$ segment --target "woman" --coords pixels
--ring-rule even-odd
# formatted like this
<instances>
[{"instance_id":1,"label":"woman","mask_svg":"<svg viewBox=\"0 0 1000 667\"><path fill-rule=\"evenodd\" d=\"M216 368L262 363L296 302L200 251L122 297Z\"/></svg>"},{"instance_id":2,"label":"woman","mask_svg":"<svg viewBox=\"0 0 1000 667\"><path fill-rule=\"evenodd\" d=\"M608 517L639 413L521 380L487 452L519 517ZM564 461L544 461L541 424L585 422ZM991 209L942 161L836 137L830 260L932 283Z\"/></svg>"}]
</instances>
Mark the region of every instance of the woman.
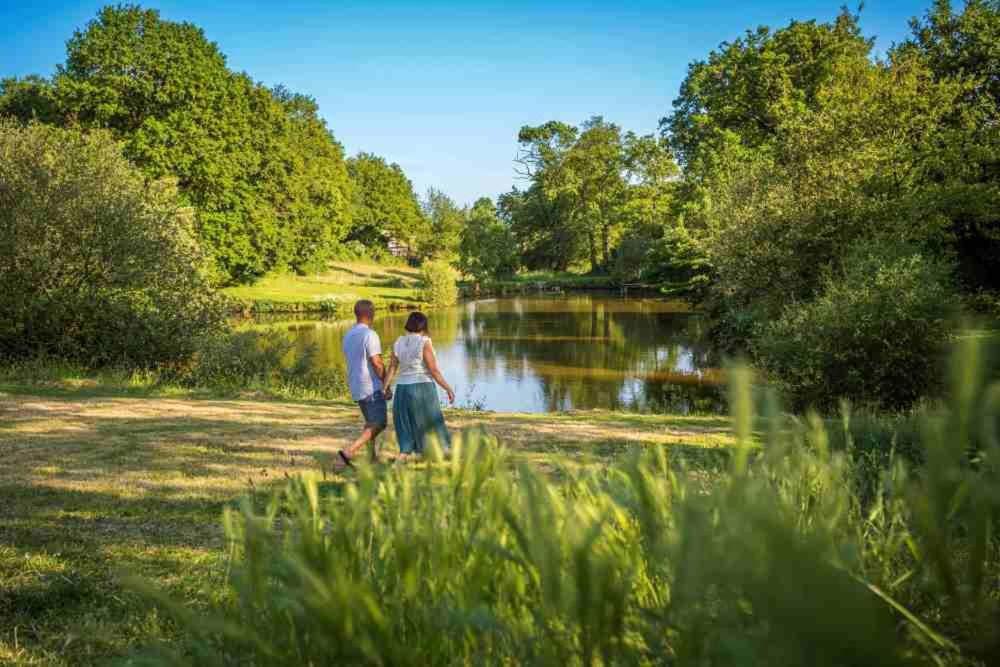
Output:
<instances>
[{"instance_id":1,"label":"woman","mask_svg":"<svg viewBox=\"0 0 1000 667\"><path fill-rule=\"evenodd\" d=\"M423 313L416 311L410 314L404 327L408 333L398 338L393 347L393 356L385 382L387 398L393 397L392 384L395 380L394 403L394 423L401 460L406 460L410 455L423 453L428 438L436 437L443 450L447 450L450 444L450 437L439 404L435 382L447 393L449 403L454 403L455 393L440 372L431 340L428 334L428 319Z\"/></svg>"}]
</instances>

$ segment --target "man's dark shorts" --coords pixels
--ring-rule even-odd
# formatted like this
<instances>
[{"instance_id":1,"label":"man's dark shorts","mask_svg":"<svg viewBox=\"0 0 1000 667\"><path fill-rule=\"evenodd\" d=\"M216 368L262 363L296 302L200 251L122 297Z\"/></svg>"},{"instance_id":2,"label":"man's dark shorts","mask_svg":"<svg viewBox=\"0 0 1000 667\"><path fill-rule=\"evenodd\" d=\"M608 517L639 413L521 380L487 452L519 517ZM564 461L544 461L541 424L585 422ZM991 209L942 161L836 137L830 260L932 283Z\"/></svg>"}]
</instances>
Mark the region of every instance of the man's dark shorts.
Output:
<instances>
[{"instance_id":1,"label":"man's dark shorts","mask_svg":"<svg viewBox=\"0 0 1000 667\"><path fill-rule=\"evenodd\" d=\"M372 396L357 402L364 417L366 425L377 425L384 428L387 424L387 402L381 390L375 392Z\"/></svg>"}]
</instances>

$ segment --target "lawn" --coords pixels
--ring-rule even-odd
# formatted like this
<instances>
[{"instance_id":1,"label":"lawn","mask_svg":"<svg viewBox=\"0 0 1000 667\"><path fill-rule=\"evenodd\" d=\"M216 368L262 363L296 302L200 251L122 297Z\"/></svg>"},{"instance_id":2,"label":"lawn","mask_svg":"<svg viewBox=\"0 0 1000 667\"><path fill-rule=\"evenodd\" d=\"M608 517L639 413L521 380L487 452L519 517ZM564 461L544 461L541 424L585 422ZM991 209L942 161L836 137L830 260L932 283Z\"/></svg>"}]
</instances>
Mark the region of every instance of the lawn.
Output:
<instances>
[{"instance_id":1,"label":"lawn","mask_svg":"<svg viewBox=\"0 0 1000 667\"><path fill-rule=\"evenodd\" d=\"M246 494L266 494L271 486L299 473L322 472L331 484L342 484L347 478L325 468L332 454L351 440L360 426L354 405L346 402L288 402L126 394L91 388L38 390L4 386L0 392L0 523L0 664L75 664L101 662L158 640L171 640L172 624L121 583L122 573L138 574L195 608L211 602L226 574L226 550L219 522L221 510ZM597 466L609 463L635 447L668 446L675 459L708 476L723 463L731 439L725 417L633 415L601 411L548 415L495 414L452 411L447 415L453 428L482 426L494 433L511 452L512 461L532 462L556 477L563 466ZM390 439L383 447L383 458L394 449Z\"/></svg>"},{"instance_id":2,"label":"lawn","mask_svg":"<svg viewBox=\"0 0 1000 667\"><path fill-rule=\"evenodd\" d=\"M243 301L262 301L275 303L350 302L364 298L383 302L404 304L419 303L419 270L403 264L390 266L361 262L334 262L326 273L304 276L286 274L266 277L254 284L228 288L224 290L227 295Z\"/></svg>"}]
</instances>

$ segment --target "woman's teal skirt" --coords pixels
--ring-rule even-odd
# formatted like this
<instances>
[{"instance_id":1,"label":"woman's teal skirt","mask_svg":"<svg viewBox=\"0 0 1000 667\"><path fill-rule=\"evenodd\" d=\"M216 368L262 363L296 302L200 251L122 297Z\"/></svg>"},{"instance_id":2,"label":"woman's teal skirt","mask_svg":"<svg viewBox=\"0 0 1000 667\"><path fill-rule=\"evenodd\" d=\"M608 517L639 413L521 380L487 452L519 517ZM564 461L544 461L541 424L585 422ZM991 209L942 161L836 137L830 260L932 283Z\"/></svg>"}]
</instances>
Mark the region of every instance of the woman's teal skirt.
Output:
<instances>
[{"instance_id":1,"label":"woman's teal skirt","mask_svg":"<svg viewBox=\"0 0 1000 667\"><path fill-rule=\"evenodd\" d=\"M432 381L422 383L398 385L394 388L394 424L400 454L422 453L430 439L436 438L440 447L446 450L450 445L450 435L445 425L444 418L440 408L436 386Z\"/></svg>"}]
</instances>

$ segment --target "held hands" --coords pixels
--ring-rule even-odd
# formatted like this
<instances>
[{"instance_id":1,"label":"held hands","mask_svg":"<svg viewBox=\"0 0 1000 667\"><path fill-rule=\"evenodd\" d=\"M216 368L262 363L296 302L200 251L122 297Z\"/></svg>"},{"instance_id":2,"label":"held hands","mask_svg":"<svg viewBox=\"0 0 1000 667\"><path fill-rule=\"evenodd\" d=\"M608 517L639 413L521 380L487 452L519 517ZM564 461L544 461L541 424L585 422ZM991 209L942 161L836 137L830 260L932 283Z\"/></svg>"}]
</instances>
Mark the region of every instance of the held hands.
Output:
<instances>
[{"instance_id":1,"label":"held hands","mask_svg":"<svg viewBox=\"0 0 1000 667\"><path fill-rule=\"evenodd\" d=\"M392 400L393 395L393 391L391 387L386 387L383 392L383 396L386 401Z\"/></svg>"}]
</instances>

